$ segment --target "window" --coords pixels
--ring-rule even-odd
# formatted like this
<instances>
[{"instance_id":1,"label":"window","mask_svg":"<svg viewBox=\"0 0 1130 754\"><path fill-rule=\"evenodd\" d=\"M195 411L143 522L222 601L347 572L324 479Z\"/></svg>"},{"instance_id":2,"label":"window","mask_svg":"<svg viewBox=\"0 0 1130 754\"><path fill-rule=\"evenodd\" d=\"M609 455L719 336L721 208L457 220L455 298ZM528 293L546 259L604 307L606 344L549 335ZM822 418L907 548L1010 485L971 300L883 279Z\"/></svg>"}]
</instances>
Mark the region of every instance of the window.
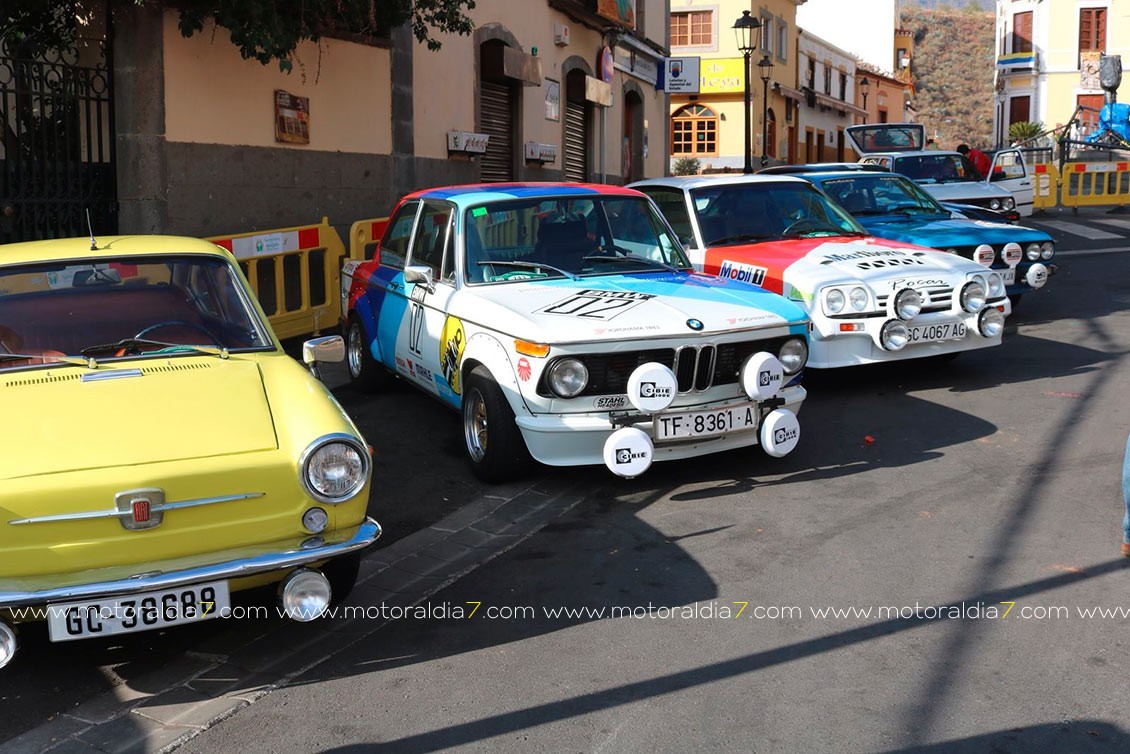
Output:
<instances>
[{"instance_id":1,"label":"window","mask_svg":"<svg viewBox=\"0 0 1130 754\"><path fill-rule=\"evenodd\" d=\"M1014 14L1013 19L1012 44L1011 52L1015 53L1022 52L1033 52L1032 36L1033 13L1029 11Z\"/></svg>"},{"instance_id":2,"label":"window","mask_svg":"<svg viewBox=\"0 0 1130 754\"><path fill-rule=\"evenodd\" d=\"M807 63L806 85L811 89L815 90L815 60L809 57Z\"/></svg>"},{"instance_id":3,"label":"window","mask_svg":"<svg viewBox=\"0 0 1130 754\"><path fill-rule=\"evenodd\" d=\"M658 187L644 187L642 190L651 197L685 246L693 245L693 233L684 195L681 189Z\"/></svg>"},{"instance_id":4,"label":"window","mask_svg":"<svg viewBox=\"0 0 1130 754\"><path fill-rule=\"evenodd\" d=\"M788 42L788 29L785 21L778 18L776 23L777 39L777 43L776 54L779 61L787 62Z\"/></svg>"},{"instance_id":5,"label":"window","mask_svg":"<svg viewBox=\"0 0 1130 754\"><path fill-rule=\"evenodd\" d=\"M445 260L445 252L450 246L452 208L445 204L427 202L418 224L411 253L410 264L430 267L435 278L450 276L452 267L452 260ZM440 275L441 268L446 275Z\"/></svg>"},{"instance_id":6,"label":"window","mask_svg":"<svg viewBox=\"0 0 1130 754\"><path fill-rule=\"evenodd\" d=\"M1106 8L1082 8L1079 12L1079 52L1105 52L1106 42Z\"/></svg>"},{"instance_id":7,"label":"window","mask_svg":"<svg viewBox=\"0 0 1130 754\"><path fill-rule=\"evenodd\" d=\"M845 72L841 71L839 74L839 99L843 101L847 101L847 76Z\"/></svg>"},{"instance_id":8,"label":"window","mask_svg":"<svg viewBox=\"0 0 1130 754\"><path fill-rule=\"evenodd\" d=\"M825 63L824 68L824 94L831 95L832 79L832 69L831 64Z\"/></svg>"},{"instance_id":9,"label":"window","mask_svg":"<svg viewBox=\"0 0 1130 754\"><path fill-rule=\"evenodd\" d=\"M409 240L419 205L417 201L405 203L390 221L380 245L380 265L400 268L404 266Z\"/></svg>"},{"instance_id":10,"label":"window","mask_svg":"<svg viewBox=\"0 0 1130 754\"><path fill-rule=\"evenodd\" d=\"M767 55L771 54L773 50L773 18L763 11L760 19L762 24L761 37L761 43L760 47L762 52Z\"/></svg>"},{"instance_id":11,"label":"window","mask_svg":"<svg viewBox=\"0 0 1130 754\"><path fill-rule=\"evenodd\" d=\"M693 104L679 109L672 118L672 151L674 155L692 156L696 155L717 156L718 117L713 111L703 105Z\"/></svg>"},{"instance_id":12,"label":"window","mask_svg":"<svg viewBox=\"0 0 1130 754\"><path fill-rule=\"evenodd\" d=\"M680 12L671 14L671 47L690 46L710 46L714 45L712 11L693 11L691 12Z\"/></svg>"}]
</instances>

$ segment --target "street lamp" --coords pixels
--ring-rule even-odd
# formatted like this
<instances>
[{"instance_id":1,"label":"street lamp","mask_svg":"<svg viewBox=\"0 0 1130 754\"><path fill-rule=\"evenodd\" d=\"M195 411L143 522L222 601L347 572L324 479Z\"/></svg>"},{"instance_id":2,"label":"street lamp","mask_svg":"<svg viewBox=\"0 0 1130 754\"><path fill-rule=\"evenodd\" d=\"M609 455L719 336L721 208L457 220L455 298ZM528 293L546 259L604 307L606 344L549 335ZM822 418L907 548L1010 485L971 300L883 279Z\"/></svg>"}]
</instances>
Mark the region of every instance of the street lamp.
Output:
<instances>
[{"instance_id":1,"label":"street lamp","mask_svg":"<svg viewBox=\"0 0 1130 754\"><path fill-rule=\"evenodd\" d=\"M762 25L759 19L752 17L751 11L745 10L733 26L738 49L742 53L744 60L744 75L745 149L744 153L745 159L743 173L748 174L753 173L752 160L752 143L750 69L751 56L759 44L759 36Z\"/></svg>"},{"instance_id":2,"label":"street lamp","mask_svg":"<svg viewBox=\"0 0 1130 754\"><path fill-rule=\"evenodd\" d=\"M870 84L869 80L865 75L859 79L859 87L862 97L864 113L863 118L864 125L868 122L867 105L867 100Z\"/></svg>"},{"instance_id":3,"label":"street lamp","mask_svg":"<svg viewBox=\"0 0 1130 754\"><path fill-rule=\"evenodd\" d=\"M769 143L767 114L768 106L768 85L771 75L773 64L768 55L765 55L758 64L760 73L760 77L763 82L763 137L761 165L764 169L768 164L768 156L767 152Z\"/></svg>"}]
</instances>

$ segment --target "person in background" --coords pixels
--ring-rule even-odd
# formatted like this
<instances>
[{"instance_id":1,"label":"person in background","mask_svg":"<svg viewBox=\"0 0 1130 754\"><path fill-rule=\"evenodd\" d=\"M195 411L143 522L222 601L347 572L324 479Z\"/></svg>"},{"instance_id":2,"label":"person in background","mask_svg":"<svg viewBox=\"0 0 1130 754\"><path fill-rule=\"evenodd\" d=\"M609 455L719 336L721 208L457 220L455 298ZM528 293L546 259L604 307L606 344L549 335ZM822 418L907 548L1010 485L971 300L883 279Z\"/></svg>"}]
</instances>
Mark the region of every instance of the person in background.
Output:
<instances>
[{"instance_id":1,"label":"person in background","mask_svg":"<svg viewBox=\"0 0 1130 754\"><path fill-rule=\"evenodd\" d=\"M1130 437L1128 437L1122 472L1122 491L1125 511L1123 522L1123 541L1121 547L1121 552L1124 557L1130 557Z\"/></svg>"},{"instance_id":2,"label":"person in background","mask_svg":"<svg viewBox=\"0 0 1130 754\"><path fill-rule=\"evenodd\" d=\"M957 146L956 151L968 157L982 177L987 177L991 169L991 159L983 152L964 143Z\"/></svg>"}]
</instances>

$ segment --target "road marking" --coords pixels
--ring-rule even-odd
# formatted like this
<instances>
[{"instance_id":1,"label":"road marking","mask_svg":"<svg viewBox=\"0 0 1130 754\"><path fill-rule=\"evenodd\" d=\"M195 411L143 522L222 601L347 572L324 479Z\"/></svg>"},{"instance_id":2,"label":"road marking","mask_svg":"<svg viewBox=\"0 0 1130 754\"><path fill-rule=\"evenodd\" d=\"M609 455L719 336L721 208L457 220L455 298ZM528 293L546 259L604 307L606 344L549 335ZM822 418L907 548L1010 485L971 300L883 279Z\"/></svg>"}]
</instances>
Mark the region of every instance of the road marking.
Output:
<instances>
[{"instance_id":1,"label":"road marking","mask_svg":"<svg viewBox=\"0 0 1130 754\"><path fill-rule=\"evenodd\" d=\"M1096 222L1130 231L1130 220L1117 218L1107 218L1105 219L1096 219ZM1125 232L1121 236L1126 237Z\"/></svg>"},{"instance_id":2,"label":"road marking","mask_svg":"<svg viewBox=\"0 0 1130 754\"><path fill-rule=\"evenodd\" d=\"M1057 251L1055 257L1074 256L1093 255L1113 253L1121 253L1130 251L1130 246L1116 247L1098 249L1087 249L1063 251Z\"/></svg>"},{"instance_id":3,"label":"road marking","mask_svg":"<svg viewBox=\"0 0 1130 754\"><path fill-rule=\"evenodd\" d=\"M1060 221L1044 220L1039 223L1070 234L1081 236L1090 240L1097 240L1120 239L1125 238L1125 234L1117 234L1075 223Z\"/></svg>"}]
</instances>

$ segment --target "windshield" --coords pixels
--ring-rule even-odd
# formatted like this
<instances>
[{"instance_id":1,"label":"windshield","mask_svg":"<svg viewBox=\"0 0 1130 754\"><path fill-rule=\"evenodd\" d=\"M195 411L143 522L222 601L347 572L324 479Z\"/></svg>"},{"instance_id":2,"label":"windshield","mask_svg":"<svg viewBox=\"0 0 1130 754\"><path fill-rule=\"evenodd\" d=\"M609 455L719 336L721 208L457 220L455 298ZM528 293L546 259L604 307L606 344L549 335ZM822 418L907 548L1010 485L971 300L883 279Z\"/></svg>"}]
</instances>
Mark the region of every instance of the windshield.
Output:
<instances>
[{"instance_id":1,"label":"windshield","mask_svg":"<svg viewBox=\"0 0 1130 754\"><path fill-rule=\"evenodd\" d=\"M959 154L941 153L896 158L893 171L904 175L916 181L928 184L937 184L980 181L981 177L968 159Z\"/></svg>"},{"instance_id":2,"label":"windshield","mask_svg":"<svg viewBox=\"0 0 1130 754\"><path fill-rule=\"evenodd\" d=\"M706 246L717 246L780 238L850 235L866 235L866 231L848 214L809 184L801 182L771 182L765 181L721 184L692 189L691 194L699 227Z\"/></svg>"},{"instance_id":3,"label":"windshield","mask_svg":"<svg viewBox=\"0 0 1130 754\"><path fill-rule=\"evenodd\" d=\"M894 215L949 215L931 196L902 175L868 175L856 177L823 180L819 185L825 193L855 217Z\"/></svg>"},{"instance_id":4,"label":"windshield","mask_svg":"<svg viewBox=\"0 0 1130 754\"><path fill-rule=\"evenodd\" d=\"M671 231L646 198L638 196L574 195L498 202L470 208L464 215L465 277L469 283L494 283L533 278L589 276L690 268L689 262Z\"/></svg>"},{"instance_id":5,"label":"windshield","mask_svg":"<svg viewBox=\"0 0 1130 754\"><path fill-rule=\"evenodd\" d=\"M150 353L175 354L273 348L269 331L250 305L237 269L224 258L195 255L169 255L30 264L0 268L0 370L63 362L62 357L91 357L99 362Z\"/></svg>"}]
</instances>

